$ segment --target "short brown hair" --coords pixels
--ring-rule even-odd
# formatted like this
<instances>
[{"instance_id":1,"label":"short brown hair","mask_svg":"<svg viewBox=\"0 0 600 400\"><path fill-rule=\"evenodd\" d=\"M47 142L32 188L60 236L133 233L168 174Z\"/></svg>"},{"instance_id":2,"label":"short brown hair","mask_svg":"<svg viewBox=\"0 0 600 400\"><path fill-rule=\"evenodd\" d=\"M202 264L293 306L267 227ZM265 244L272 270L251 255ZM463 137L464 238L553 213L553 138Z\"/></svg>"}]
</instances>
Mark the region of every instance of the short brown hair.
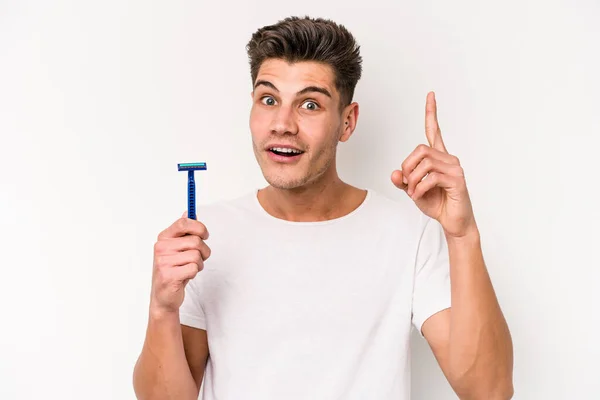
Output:
<instances>
[{"instance_id":1,"label":"short brown hair","mask_svg":"<svg viewBox=\"0 0 600 400\"><path fill-rule=\"evenodd\" d=\"M261 64L267 59L271 58L282 59L291 63L302 61L314 61L327 64L332 67L335 75L335 85L340 95L341 109L351 103L356 85L361 76L362 69L361 65L362 61L359 51L360 47L353 36L345 27L330 20L321 18L311 18L307 16L302 18L296 17L289 17L274 24L260 28L252 36L246 47L250 63L252 83L254 84Z\"/></svg>"}]
</instances>

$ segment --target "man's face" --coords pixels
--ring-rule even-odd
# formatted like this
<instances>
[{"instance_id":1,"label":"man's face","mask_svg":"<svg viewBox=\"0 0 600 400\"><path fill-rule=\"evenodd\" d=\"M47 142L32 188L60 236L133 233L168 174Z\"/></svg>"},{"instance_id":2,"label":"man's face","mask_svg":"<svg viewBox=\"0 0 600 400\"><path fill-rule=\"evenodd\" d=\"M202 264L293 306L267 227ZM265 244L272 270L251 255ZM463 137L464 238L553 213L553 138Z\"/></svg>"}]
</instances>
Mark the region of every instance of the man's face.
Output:
<instances>
[{"instance_id":1,"label":"man's face","mask_svg":"<svg viewBox=\"0 0 600 400\"><path fill-rule=\"evenodd\" d=\"M335 171L335 157L338 141L346 141L350 131L343 118L348 112L340 113L340 101L339 94L335 87L333 70L329 66L313 62L302 62L290 64L283 60L269 59L264 62L259 70L252 95L253 103L250 116L250 124L254 152L263 174L268 183L276 188L287 189L297 188L331 176Z\"/></svg>"}]
</instances>

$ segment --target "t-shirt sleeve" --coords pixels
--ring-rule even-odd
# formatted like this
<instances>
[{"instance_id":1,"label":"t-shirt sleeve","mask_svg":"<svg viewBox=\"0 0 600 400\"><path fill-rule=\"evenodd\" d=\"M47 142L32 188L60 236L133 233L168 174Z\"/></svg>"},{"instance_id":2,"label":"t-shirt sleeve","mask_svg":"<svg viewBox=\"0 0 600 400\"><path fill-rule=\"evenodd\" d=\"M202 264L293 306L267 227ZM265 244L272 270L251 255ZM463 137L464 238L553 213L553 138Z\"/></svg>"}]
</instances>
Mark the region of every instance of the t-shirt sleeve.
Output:
<instances>
[{"instance_id":1,"label":"t-shirt sleeve","mask_svg":"<svg viewBox=\"0 0 600 400\"><path fill-rule=\"evenodd\" d=\"M206 320L201 300L199 287L200 283L199 278L199 274L195 278L190 280L185 287L184 299L179 311L180 323L184 325L200 329L206 330Z\"/></svg>"},{"instance_id":2,"label":"t-shirt sleeve","mask_svg":"<svg viewBox=\"0 0 600 400\"><path fill-rule=\"evenodd\" d=\"M424 225L418 243L416 256L415 275L413 292L412 321L414 326L423 337L422 328L425 321L434 314L451 306L451 295L450 280L449 257L446 239L441 225L437 220L424 216Z\"/></svg>"}]
</instances>

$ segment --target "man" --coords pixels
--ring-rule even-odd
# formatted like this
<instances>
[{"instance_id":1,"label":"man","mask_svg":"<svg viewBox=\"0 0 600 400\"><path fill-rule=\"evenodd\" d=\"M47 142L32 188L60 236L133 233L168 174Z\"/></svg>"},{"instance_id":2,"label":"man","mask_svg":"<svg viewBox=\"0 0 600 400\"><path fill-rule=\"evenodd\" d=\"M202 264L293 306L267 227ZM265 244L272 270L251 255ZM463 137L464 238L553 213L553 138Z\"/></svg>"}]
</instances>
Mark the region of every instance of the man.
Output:
<instances>
[{"instance_id":1,"label":"man","mask_svg":"<svg viewBox=\"0 0 600 400\"><path fill-rule=\"evenodd\" d=\"M425 118L426 145L419 145L390 176L393 184L407 193L416 206L408 208L371 190L360 189L340 180L336 168L336 145L349 139L357 125L359 105L351 99L362 70L359 48L346 28L324 19L291 18L256 31L248 45L253 87L250 120L254 154L269 186L232 200L200 207L200 222L183 216L159 235L154 250L154 266L147 336L134 372L134 388L139 399L196 399L203 382L204 400L255 399L367 399L371 400L406 399L410 397L409 335L412 325L427 340L448 381L461 399L507 399L512 397L512 341L483 261L479 234L459 160L447 152L438 125L434 93L427 94Z\"/></svg>"}]
</instances>

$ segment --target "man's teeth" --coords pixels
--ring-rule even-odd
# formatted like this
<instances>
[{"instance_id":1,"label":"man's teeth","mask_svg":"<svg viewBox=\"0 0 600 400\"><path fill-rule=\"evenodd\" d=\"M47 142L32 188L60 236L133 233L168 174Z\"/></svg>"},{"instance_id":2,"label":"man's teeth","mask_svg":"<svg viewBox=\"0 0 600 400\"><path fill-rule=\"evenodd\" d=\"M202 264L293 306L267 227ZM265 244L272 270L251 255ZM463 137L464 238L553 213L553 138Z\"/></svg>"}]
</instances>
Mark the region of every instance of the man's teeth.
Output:
<instances>
[{"instance_id":1,"label":"man's teeth","mask_svg":"<svg viewBox=\"0 0 600 400\"><path fill-rule=\"evenodd\" d=\"M302 153L301 151L293 149L287 148L272 148L269 150L274 151L275 151L283 153L291 153L298 154Z\"/></svg>"}]
</instances>

